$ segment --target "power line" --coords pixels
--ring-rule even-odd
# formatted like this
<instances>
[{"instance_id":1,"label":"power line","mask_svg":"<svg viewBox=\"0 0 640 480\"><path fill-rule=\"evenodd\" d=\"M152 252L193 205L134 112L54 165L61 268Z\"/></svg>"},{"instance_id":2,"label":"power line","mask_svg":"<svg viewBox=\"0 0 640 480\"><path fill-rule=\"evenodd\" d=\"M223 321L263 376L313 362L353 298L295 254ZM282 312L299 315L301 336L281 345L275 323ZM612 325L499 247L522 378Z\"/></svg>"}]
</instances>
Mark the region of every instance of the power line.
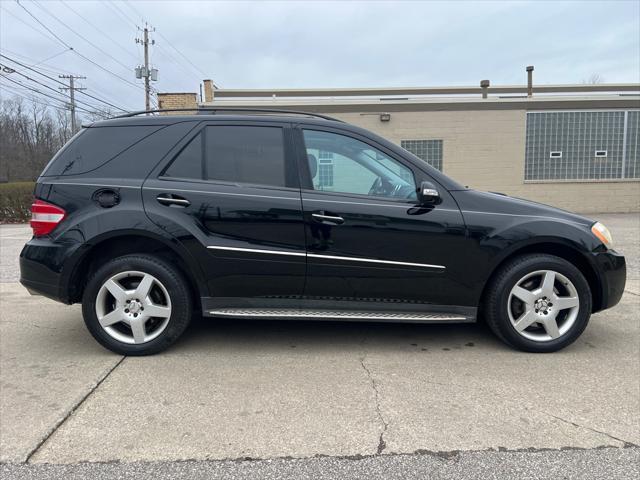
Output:
<instances>
[{"instance_id":1,"label":"power line","mask_svg":"<svg viewBox=\"0 0 640 480\"><path fill-rule=\"evenodd\" d=\"M121 76L111 71L94 61L79 52L65 42L56 35L56 39L65 46L71 50L76 54L93 65L126 83L137 88L143 88L134 83L129 81ZM19 0L15 0L22 9L23 9L33 18L48 31L51 30L39 20L23 5L19 3Z\"/></svg>"},{"instance_id":2,"label":"power line","mask_svg":"<svg viewBox=\"0 0 640 480\"><path fill-rule=\"evenodd\" d=\"M54 19L60 24L66 28L74 34L82 39L94 48L103 54L110 58L124 68L125 70L130 71L131 67L126 65L94 43L78 32L72 28L65 22L55 15L50 12L43 6L39 3L37 1L33 0L33 3L44 12Z\"/></svg>"},{"instance_id":3,"label":"power line","mask_svg":"<svg viewBox=\"0 0 640 480\"><path fill-rule=\"evenodd\" d=\"M53 100L60 102L66 106L66 102L63 100L52 96L36 88L31 87L13 79L7 77L3 77L2 80L7 80L26 89ZM103 112L98 111L100 110L92 111L79 107L77 107L78 110L81 110L87 113L97 114L105 116Z\"/></svg>"},{"instance_id":4,"label":"power line","mask_svg":"<svg viewBox=\"0 0 640 480\"><path fill-rule=\"evenodd\" d=\"M108 6L113 7L113 10L118 16L131 24L137 29L137 25L136 21L132 20L113 2L105 2L105 5L110 5Z\"/></svg>"},{"instance_id":5,"label":"power line","mask_svg":"<svg viewBox=\"0 0 640 480\"><path fill-rule=\"evenodd\" d=\"M12 79L6 76L2 76L1 78L8 80L30 90L35 91L50 98L54 100L60 101L66 105L66 97L61 98L55 97L50 94L41 91L29 85L26 85L14 79ZM24 77L29 80L33 81L39 85L43 86L57 94L62 95L62 94L53 88L45 84L39 82L26 76ZM81 104L98 111L100 110L100 108L87 102L83 102L77 101ZM81 108L80 106L76 108Z\"/></svg>"},{"instance_id":6,"label":"power line","mask_svg":"<svg viewBox=\"0 0 640 480\"><path fill-rule=\"evenodd\" d=\"M4 78L8 78L9 73L15 73L29 80L57 93L59 93L56 89L48 85L30 77L22 73L12 69L14 71L12 72L8 72L5 74L1 76Z\"/></svg>"},{"instance_id":7,"label":"power line","mask_svg":"<svg viewBox=\"0 0 640 480\"><path fill-rule=\"evenodd\" d=\"M175 58L169 51L165 49L160 45L156 43L154 46L156 50L156 52L161 52L179 68L183 68L184 62L180 63L180 61ZM196 83L200 83L200 78L197 76L193 75L194 80L195 79Z\"/></svg>"},{"instance_id":8,"label":"power line","mask_svg":"<svg viewBox=\"0 0 640 480\"><path fill-rule=\"evenodd\" d=\"M123 0L124 5L125 5L136 15L140 17L141 21L144 21L144 15L143 15L130 3Z\"/></svg>"},{"instance_id":9,"label":"power line","mask_svg":"<svg viewBox=\"0 0 640 480\"><path fill-rule=\"evenodd\" d=\"M16 0L16 3L31 17L39 24L44 28L54 37L62 44L66 47L71 50L73 50L73 47L72 47L63 40L51 30L36 17L24 6L21 4L19 0Z\"/></svg>"},{"instance_id":10,"label":"power line","mask_svg":"<svg viewBox=\"0 0 640 480\"><path fill-rule=\"evenodd\" d=\"M14 70L14 73L18 74L31 81L48 89L53 91L54 93L61 94L55 89L48 85L30 77L24 74ZM100 107L91 104L83 101L79 101L77 102L97 110L100 110ZM6 79L11 80L10 78L5 75L1 77ZM64 86L65 84L61 82L57 81L57 82Z\"/></svg>"},{"instance_id":11,"label":"power line","mask_svg":"<svg viewBox=\"0 0 640 480\"><path fill-rule=\"evenodd\" d=\"M185 59L188 64L195 69L195 71L202 75L206 78L208 74L204 72L198 67L183 53L176 47L161 33L157 32L158 35L170 46L181 56ZM143 18L145 17L133 6L133 4L129 1L124 0L124 4L128 6L133 12Z\"/></svg>"},{"instance_id":12,"label":"power line","mask_svg":"<svg viewBox=\"0 0 640 480\"><path fill-rule=\"evenodd\" d=\"M7 59L12 62L38 74L61 85L66 86L65 84L57 79L43 73L32 67L30 67L7 56L0 53L0 57ZM120 107L100 98L94 96L83 91L79 91L84 95L95 100L115 108L120 111L128 111ZM17 71L15 72L19 74L28 78L27 76Z\"/></svg>"},{"instance_id":13,"label":"power line","mask_svg":"<svg viewBox=\"0 0 640 480\"><path fill-rule=\"evenodd\" d=\"M43 73L40 71L42 70L51 74L52 75L58 75L65 70L59 69L54 70L38 66L37 70L33 68L38 62L33 59L12 51L5 48L4 51L16 56L32 62L36 62L34 65L27 65L0 53L0 57L4 57L12 62L17 64L49 79L59 83L57 79ZM103 92L92 86L92 90L106 99L99 98L85 92L81 93L86 96L124 112L129 111L125 108L119 107L110 102L116 102ZM52 64L51 68L55 68Z\"/></svg>"},{"instance_id":14,"label":"power line","mask_svg":"<svg viewBox=\"0 0 640 480\"><path fill-rule=\"evenodd\" d=\"M101 34L110 41L112 42L127 54L134 58L137 62L138 57L129 51L119 43L114 40L112 36L108 35L88 19L73 8L68 3L63 0L60 0L65 6Z\"/></svg>"},{"instance_id":15,"label":"power line","mask_svg":"<svg viewBox=\"0 0 640 480\"><path fill-rule=\"evenodd\" d=\"M40 70L56 75L60 74L60 70L53 70L54 67L46 63L44 63L52 58L44 60L37 60L4 48L1 48L0 52L8 53L17 57L23 61L31 63L30 67L38 66ZM68 52L70 50L66 49L62 53ZM45 65L50 68L42 66Z\"/></svg>"},{"instance_id":16,"label":"power line","mask_svg":"<svg viewBox=\"0 0 640 480\"><path fill-rule=\"evenodd\" d=\"M3 85L3 89L10 91L14 95L18 96L27 100L32 101L41 105L61 111L66 113L67 111L65 108L57 106L40 99L40 98L33 95L28 96L22 92L7 85Z\"/></svg>"},{"instance_id":17,"label":"power line","mask_svg":"<svg viewBox=\"0 0 640 480\"><path fill-rule=\"evenodd\" d=\"M5 8L1 8L2 6L0 3L0 10L2 10L14 18L34 31L40 34L50 40L54 40L55 41L56 39L50 35L47 34L28 23L10 11Z\"/></svg>"},{"instance_id":18,"label":"power line","mask_svg":"<svg viewBox=\"0 0 640 480\"><path fill-rule=\"evenodd\" d=\"M170 46L179 54L198 72L205 78L207 77L207 74L205 73L198 67L184 54L179 50L163 35L159 32L158 31L158 35L167 42L168 45Z\"/></svg>"}]
</instances>

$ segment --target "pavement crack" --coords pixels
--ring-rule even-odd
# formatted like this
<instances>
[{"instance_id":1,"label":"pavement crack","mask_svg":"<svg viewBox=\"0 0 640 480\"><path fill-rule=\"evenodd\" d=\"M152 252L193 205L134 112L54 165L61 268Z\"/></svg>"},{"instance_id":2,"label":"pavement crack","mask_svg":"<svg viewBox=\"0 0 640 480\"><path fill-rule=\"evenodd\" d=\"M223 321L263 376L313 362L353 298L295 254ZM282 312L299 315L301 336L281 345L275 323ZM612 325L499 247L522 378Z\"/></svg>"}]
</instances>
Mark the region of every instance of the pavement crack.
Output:
<instances>
[{"instance_id":1,"label":"pavement crack","mask_svg":"<svg viewBox=\"0 0 640 480\"><path fill-rule=\"evenodd\" d=\"M549 413L545 411L536 409L525 405L525 409L541 414L545 415L575 427L584 429L607 437L618 442L622 443L624 447L639 447L640 445L628 441L614 436L606 432L602 431L583 425L574 422ZM495 396L496 398L501 399L510 403L514 403L513 401L505 398L503 396L492 390L484 388L483 391L488 394ZM453 383L445 383L428 380L427 383L443 386L461 388L464 386Z\"/></svg>"},{"instance_id":2,"label":"pavement crack","mask_svg":"<svg viewBox=\"0 0 640 480\"><path fill-rule=\"evenodd\" d=\"M124 360L127 357L123 356L107 371L98 380L80 400L60 419L52 427L27 455L24 461L25 464L29 463L31 459L46 443L53 435L78 409L98 388Z\"/></svg>"},{"instance_id":3,"label":"pavement crack","mask_svg":"<svg viewBox=\"0 0 640 480\"><path fill-rule=\"evenodd\" d=\"M610 434L606 432L602 431L583 425L577 423L549 413L544 411L538 411L541 413L558 420L562 422L573 426L579 428L585 429L598 434L603 435L611 439L622 443L624 447L638 447L638 445L623 439L617 437Z\"/></svg>"},{"instance_id":4,"label":"pavement crack","mask_svg":"<svg viewBox=\"0 0 640 480\"><path fill-rule=\"evenodd\" d=\"M388 423L383 416L380 405L380 393L376 382L365 362L365 357L361 357L360 360L361 365L367 376L374 392L375 404L376 412L381 425L382 429L379 435L379 439L377 449L377 454L381 455L386 448L386 443L384 439L384 436L388 428Z\"/></svg>"},{"instance_id":5,"label":"pavement crack","mask_svg":"<svg viewBox=\"0 0 640 480\"><path fill-rule=\"evenodd\" d=\"M631 294L635 296L640 296L640 294L629 290L624 290L625 293Z\"/></svg>"}]
</instances>

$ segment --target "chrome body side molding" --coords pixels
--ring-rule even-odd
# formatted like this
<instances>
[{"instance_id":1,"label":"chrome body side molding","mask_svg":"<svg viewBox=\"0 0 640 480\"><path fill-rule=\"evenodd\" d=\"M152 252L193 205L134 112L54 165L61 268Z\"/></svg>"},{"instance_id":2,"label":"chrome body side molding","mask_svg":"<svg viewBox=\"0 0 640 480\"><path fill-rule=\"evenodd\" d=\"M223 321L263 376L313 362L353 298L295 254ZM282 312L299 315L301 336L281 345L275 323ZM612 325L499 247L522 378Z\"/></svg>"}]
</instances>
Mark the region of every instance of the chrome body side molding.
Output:
<instances>
[{"instance_id":1,"label":"chrome body side molding","mask_svg":"<svg viewBox=\"0 0 640 480\"><path fill-rule=\"evenodd\" d=\"M232 251L273 255L304 256L313 258L333 260L369 263L426 268L432 269L445 270L446 266L438 265L395 261L366 258L329 255L299 252L275 250L259 249L238 247L216 246L207 246L208 249L228 251Z\"/></svg>"},{"instance_id":2,"label":"chrome body side molding","mask_svg":"<svg viewBox=\"0 0 640 480\"><path fill-rule=\"evenodd\" d=\"M236 247L216 246L207 246L208 249L228 251L234 251L250 253L255 253L276 255L299 256L305 257L307 254L304 252L282 251L276 250L270 250L247 248Z\"/></svg>"}]
</instances>

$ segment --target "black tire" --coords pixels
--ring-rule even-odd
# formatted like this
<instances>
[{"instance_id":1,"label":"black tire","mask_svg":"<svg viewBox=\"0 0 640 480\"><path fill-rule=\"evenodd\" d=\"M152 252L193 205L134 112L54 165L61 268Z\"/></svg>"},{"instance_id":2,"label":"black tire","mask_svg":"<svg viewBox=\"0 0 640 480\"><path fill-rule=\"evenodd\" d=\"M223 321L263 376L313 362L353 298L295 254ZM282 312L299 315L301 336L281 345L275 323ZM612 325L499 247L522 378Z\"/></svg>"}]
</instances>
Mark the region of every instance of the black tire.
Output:
<instances>
[{"instance_id":1,"label":"black tire","mask_svg":"<svg viewBox=\"0 0 640 480\"><path fill-rule=\"evenodd\" d=\"M522 351L540 353L555 352L573 343L584 331L589 321L592 309L592 297L588 283L581 271L568 261L556 256L545 254L529 254L514 258L499 269L488 287L483 300L483 313L486 323L501 340L511 346ZM579 307L577 316L572 326L558 338L545 341L534 341L521 335L514 327L509 317L509 297L513 288L517 282L528 274L541 270L551 270L559 273L569 279L577 291L579 299Z\"/></svg>"},{"instance_id":2,"label":"black tire","mask_svg":"<svg viewBox=\"0 0 640 480\"><path fill-rule=\"evenodd\" d=\"M183 333L189 324L193 314L193 296L186 279L179 269L167 262L152 255L135 254L119 257L109 261L100 267L90 278L84 291L82 302L82 311L85 323L92 336L104 347L114 352L122 355L137 356L150 355L163 351L174 343ZM146 273L151 275L163 285L169 296L171 304L171 313L167 324L158 336L147 342L138 344L131 344L120 341L108 334L100 324L96 310L96 304L98 293L103 284L114 275L129 271L137 271Z\"/></svg>"}]
</instances>

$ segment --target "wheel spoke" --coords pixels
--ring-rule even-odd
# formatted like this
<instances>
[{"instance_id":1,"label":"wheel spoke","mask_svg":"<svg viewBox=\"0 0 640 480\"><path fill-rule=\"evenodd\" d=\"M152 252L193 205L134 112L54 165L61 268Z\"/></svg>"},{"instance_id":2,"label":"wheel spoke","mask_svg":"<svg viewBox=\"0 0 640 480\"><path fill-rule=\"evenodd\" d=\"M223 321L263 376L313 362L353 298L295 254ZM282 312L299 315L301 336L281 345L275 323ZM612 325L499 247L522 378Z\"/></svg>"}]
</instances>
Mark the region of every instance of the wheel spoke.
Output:
<instances>
[{"instance_id":1,"label":"wheel spoke","mask_svg":"<svg viewBox=\"0 0 640 480\"><path fill-rule=\"evenodd\" d=\"M154 281L154 278L150 275L146 274L143 278L136 289L135 294L139 299L143 300L148 296Z\"/></svg>"},{"instance_id":2,"label":"wheel spoke","mask_svg":"<svg viewBox=\"0 0 640 480\"><path fill-rule=\"evenodd\" d=\"M551 297L554 293L555 276L555 272L549 271L545 272L541 288L542 293L549 297Z\"/></svg>"},{"instance_id":3,"label":"wheel spoke","mask_svg":"<svg viewBox=\"0 0 640 480\"><path fill-rule=\"evenodd\" d=\"M557 338L561 335L560 334L555 316L552 317L544 320L543 325L548 335L553 339Z\"/></svg>"},{"instance_id":4,"label":"wheel spoke","mask_svg":"<svg viewBox=\"0 0 640 480\"><path fill-rule=\"evenodd\" d=\"M109 279L104 285L111 294L116 300L118 304L122 304L126 299L127 294L125 290L123 289L121 285L112 279Z\"/></svg>"},{"instance_id":5,"label":"wheel spoke","mask_svg":"<svg viewBox=\"0 0 640 480\"><path fill-rule=\"evenodd\" d=\"M95 311L98 323L108 335L118 342L129 344L143 344L152 340L163 333L170 321L172 313L172 302L168 291L162 283L151 274L141 270L125 270L117 273L103 283L96 296ZM123 327L119 324L124 324L130 328ZM150 322L151 318L158 319Z\"/></svg>"},{"instance_id":6,"label":"wheel spoke","mask_svg":"<svg viewBox=\"0 0 640 480\"><path fill-rule=\"evenodd\" d=\"M572 308L579 306L579 301L578 297L557 297L554 302L554 306L557 306L557 309L560 310Z\"/></svg>"},{"instance_id":7,"label":"wheel spoke","mask_svg":"<svg viewBox=\"0 0 640 480\"><path fill-rule=\"evenodd\" d=\"M130 325L132 330L134 341L136 344L144 342L146 333L145 330L145 323L142 317L140 317L130 321Z\"/></svg>"},{"instance_id":8,"label":"wheel spoke","mask_svg":"<svg viewBox=\"0 0 640 480\"><path fill-rule=\"evenodd\" d=\"M99 322L102 327L107 327L124 320L123 312L119 307L111 312L99 318Z\"/></svg>"},{"instance_id":9,"label":"wheel spoke","mask_svg":"<svg viewBox=\"0 0 640 480\"><path fill-rule=\"evenodd\" d=\"M170 317L171 313L171 307L149 304L144 307L145 308L144 313L149 317L155 317L166 318Z\"/></svg>"},{"instance_id":10,"label":"wheel spoke","mask_svg":"<svg viewBox=\"0 0 640 480\"><path fill-rule=\"evenodd\" d=\"M518 319L514 325L517 331L521 332L535 322L537 318L533 311L529 310L522 316Z\"/></svg>"},{"instance_id":11,"label":"wheel spoke","mask_svg":"<svg viewBox=\"0 0 640 480\"><path fill-rule=\"evenodd\" d=\"M535 295L530 291L526 289L516 285L512 290L512 294L519 299L528 305L533 305L535 299Z\"/></svg>"}]
</instances>

